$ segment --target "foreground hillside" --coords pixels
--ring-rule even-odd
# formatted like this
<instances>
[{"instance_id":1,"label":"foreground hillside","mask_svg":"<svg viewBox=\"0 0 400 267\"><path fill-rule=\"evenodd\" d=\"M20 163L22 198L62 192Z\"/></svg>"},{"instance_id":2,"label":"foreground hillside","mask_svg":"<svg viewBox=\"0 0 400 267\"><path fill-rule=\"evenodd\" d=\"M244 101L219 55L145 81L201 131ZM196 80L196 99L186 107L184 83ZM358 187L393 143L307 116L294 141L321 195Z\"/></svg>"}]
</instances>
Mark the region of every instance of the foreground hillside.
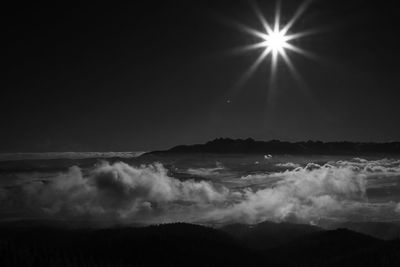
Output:
<instances>
[{"instance_id":1,"label":"foreground hillside","mask_svg":"<svg viewBox=\"0 0 400 267\"><path fill-rule=\"evenodd\" d=\"M96 230L92 229L78 230L38 226L30 227L3 225L0 232L0 266L257 266L261 265L266 266L391 266L400 261L400 244L399 240L385 241L344 229L326 231L315 227L286 224L263 223L246 229L243 225L226 226L220 230L196 225L177 223L140 228L117 228Z\"/></svg>"}]
</instances>

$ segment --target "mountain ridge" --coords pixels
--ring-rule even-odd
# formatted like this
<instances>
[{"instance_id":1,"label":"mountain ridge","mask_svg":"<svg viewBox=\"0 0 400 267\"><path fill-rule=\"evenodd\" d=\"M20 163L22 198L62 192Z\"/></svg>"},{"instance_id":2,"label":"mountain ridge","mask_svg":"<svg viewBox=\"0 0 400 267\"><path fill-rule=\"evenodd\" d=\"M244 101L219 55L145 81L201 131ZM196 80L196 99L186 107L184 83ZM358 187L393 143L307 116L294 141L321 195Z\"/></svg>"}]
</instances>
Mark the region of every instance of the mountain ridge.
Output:
<instances>
[{"instance_id":1,"label":"mountain ridge","mask_svg":"<svg viewBox=\"0 0 400 267\"><path fill-rule=\"evenodd\" d=\"M311 141L290 142L277 140L263 141L258 141L251 138L243 139L218 138L203 144L183 145L179 145L166 150L154 151L146 153L143 155L166 154L171 153L175 154L188 153L212 153L223 154L238 153L271 154L329 154L346 155L361 154L365 155L388 154L400 154L400 142L386 142L382 143L372 142L357 142L341 141L333 142Z\"/></svg>"}]
</instances>

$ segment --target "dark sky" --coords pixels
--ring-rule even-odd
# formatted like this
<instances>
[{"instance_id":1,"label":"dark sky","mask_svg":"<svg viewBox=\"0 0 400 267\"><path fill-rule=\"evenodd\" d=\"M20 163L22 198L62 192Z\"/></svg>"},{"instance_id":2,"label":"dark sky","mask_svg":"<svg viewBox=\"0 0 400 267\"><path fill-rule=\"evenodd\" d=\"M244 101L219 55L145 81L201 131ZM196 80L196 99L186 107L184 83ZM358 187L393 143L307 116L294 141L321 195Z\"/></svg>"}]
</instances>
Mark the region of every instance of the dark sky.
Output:
<instances>
[{"instance_id":1,"label":"dark sky","mask_svg":"<svg viewBox=\"0 0 400 267\"><path fill-rule=\"evenodd\" d=\"M265 62L243 87L234 91L234 85L261 52L255 51L237 55L228 52L233 48L253 43L255 38L231 26L230 20L241 22L258 29L263 30L247 1L182 1L184 0L125 4L118 5L113 3L78 6L60 5L15 5L3 9L2 36L7 48L2 60L7 72L1 82L0 105L1 122L0 151L118 151L164 149L179 144L204 142L217 137L294 140L320 140L381 141L400 140L400 92L399 42L397 37L400 32L398 20L400 12L394 1L328 0L314 1L292 30L294 32L317 27L322 32L294 42L298 46L317 54L319 59L313 60L293 53L289 54L307 85L300 87L281 60L279 65L274 92L269 89L269 61ZM285 0L281 2L283 20L287 21L301 2ZM271 20L274 1L259 1L259 6L267 18Z\"/></svg>"}]
</instances>

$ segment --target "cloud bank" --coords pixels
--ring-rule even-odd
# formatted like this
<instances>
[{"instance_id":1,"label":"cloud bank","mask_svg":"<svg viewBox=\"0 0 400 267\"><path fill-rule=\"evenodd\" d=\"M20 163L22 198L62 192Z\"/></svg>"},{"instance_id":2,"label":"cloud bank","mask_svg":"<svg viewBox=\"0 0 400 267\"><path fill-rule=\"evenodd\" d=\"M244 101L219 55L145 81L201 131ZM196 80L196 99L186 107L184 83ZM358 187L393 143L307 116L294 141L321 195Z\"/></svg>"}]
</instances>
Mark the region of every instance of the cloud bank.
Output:
<instances>
[{"instance_id":1,"label":"cloud bank","mask_svg":"<svg viewBox=\"0 0 400 267\"><path fill-rule=\"evenodd\" d=\"M84 216L103 218L138 220L173 209L173 204L178 203L182 206L191 206L195 205L199 207L219 202L224 201L229 191L223 187L217 188L213 185L205 181L196 182L192 180L180 181L168 176L167 171L162 165L158 163L146 166L134 167L120 162L111 165L105 162L89 171L85 176L79 167L72 167L65 173L60 174L49 181L37 181L26 184L17 191L10 192L7 197L4 191L2 198L3 204L22 206L28 210L32 210L43 216L49 216L73 218Z\"/></svg>"},{"instance_id":2,"label":"cloud bank","mask_svg":"<svg viewBox=\"0 0 400 267\"><path fill-rule=\"evenodd\" d=\"M160 163L137 166L132 166L122 162L111 164L104 162L89 170L83 170L75 166L51 179L31 181L11 188L1 188L0 193L0 201L2 205L0 213L3 218L14 212L15 216L22 214L31 214L44 218L60 218L65 219L88 218L95 220L109 220L125 223L154 223L176 221L203 222L238 222L255 223L266 220L318 223L328 220L338 221L349 220L386 220L397 218L400 211L400 203L393 201L378 202L372 201L368 193L369 188L385 188L389 185L399 187L400 161L387 159L371 161L360 159L354 159L350 161L335 161L321 165L310 163L305 166L279 172L269 172L236 177L240 186L230 187L217 179L210 181L187 180L183 181L170 176L167 169ZM203 172L209 175L219 171L222 167L218 166Z\"/></svg>"},{"instance_id":3,"label":"cloud bank","mask_svg":"<svg viewBox=\"0 0 400 267\"><path fill-rule=\"evenodd\" d=\"M241 202L233 205L228 209L218 210L212 212L211 217L217 217L223 220L232 221L256 222L264 220L287 220L293 218L300 220L314 220L323 217L328 217L349 209L354 201L362 201L365 195L366 189L366 183L365 176L355 171L349 167L334 167L330 165L319 166L315 164L309 165L303 168L299 167L292 171L288 171L269 174L266 179L279 178L275 186L257 190L245 189L243 193L243 198Z\"/></svg>"}]
</instances>

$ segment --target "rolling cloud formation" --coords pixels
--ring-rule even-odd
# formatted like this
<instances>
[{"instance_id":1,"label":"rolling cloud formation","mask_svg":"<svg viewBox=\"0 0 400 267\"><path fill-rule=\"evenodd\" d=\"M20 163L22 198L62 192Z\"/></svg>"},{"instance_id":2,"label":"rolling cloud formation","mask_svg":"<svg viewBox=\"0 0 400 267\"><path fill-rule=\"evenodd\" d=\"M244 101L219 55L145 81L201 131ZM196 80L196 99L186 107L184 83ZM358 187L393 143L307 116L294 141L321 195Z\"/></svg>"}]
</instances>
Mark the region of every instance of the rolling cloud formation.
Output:
<instances>
[{"instance_id":1,"label":"rolling cloud formation","mask_svg":"<svg viewBox=\"0 0 400 267\"><path fill-rule=\"evenodd\" d=\"M17 186L0 188L1 218L29 216L45 218L106 220L122 223L154 223L174 221L205 222L237 222L256 223L264 220L305 222L319 224L327 220L361 220L366 213L369 220L388 220L398 218L400 211L400 200L375 201L370 195L369 190L399 190L400 161L387 159L372 161L361 159L354 159L350 161L335 161L321 165L310 163L305 166L288 169L284 171L266 173L236 177L240 187L231 187L223 181L180 180L171 176L166 168L160 163L137 166L132 166L122 162L112 163L104 162L87 171L75 166L49 179L29 181ZM205 169L197 171L192 168L187 172L201 174ZM283 164L292 167L299 164ZM219 165L218 170L225 167Z\"/></svg>"}]
</instances>

